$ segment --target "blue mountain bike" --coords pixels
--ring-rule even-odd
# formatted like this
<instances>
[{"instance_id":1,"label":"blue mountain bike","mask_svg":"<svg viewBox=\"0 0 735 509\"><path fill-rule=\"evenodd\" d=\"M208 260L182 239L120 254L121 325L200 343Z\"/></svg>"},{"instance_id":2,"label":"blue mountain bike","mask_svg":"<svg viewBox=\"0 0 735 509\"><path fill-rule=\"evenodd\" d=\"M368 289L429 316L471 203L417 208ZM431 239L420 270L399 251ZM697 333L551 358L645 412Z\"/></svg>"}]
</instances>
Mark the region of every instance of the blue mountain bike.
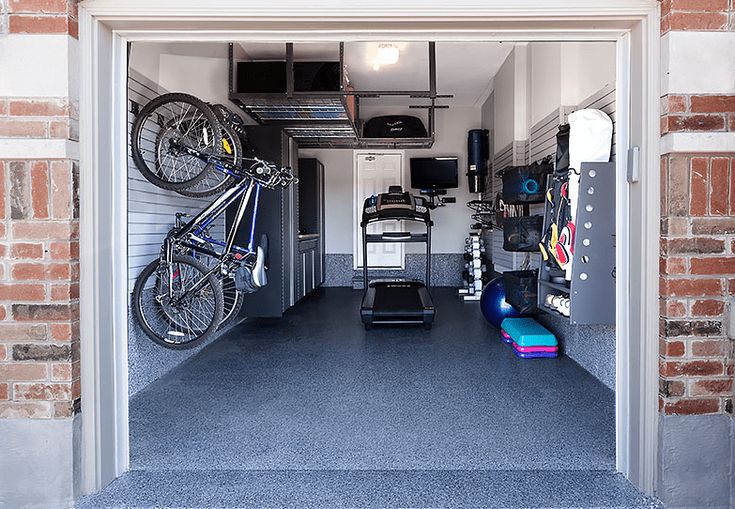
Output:
<instances>
[{"instance_id":1,"label":"blue mountain bike","mask_svg":"<svg viewBox=\"0 0 735 509\"><path fill-rule=\"evenodd\" d=\"M194 217L177 213L174 225L163 241L159 257L148 265L137 278L132 297L133 314L143 330L154 342L167 348L182 349L195 347L236 316L241 306L244 294L254 292L267 284L267 239L264 235L256 247L255 236L261 189L285 188L296 181L288 168L280 168L256 157L244 157L242 145L243 129L238 117L221 105L211 106L193 96L175 93L159 96L147 104L136 117L131 134L132 157L143 176L156 186L190 196L219 196ZM238 207L234 221L229 225L224 239L216 238L209 232L214 223L229 207ZM249 218L247 245L238 247L233 241L247 214Z\"/></svg>"}]
</instances>

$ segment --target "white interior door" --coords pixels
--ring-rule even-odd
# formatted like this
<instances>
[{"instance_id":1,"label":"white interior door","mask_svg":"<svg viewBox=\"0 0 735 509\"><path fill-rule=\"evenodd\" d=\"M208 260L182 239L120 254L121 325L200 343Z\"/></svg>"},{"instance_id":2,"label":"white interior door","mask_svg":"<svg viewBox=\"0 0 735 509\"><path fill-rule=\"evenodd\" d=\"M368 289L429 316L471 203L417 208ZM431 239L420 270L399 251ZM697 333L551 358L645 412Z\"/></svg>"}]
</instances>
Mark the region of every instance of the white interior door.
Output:
<instances>
[{"instance_id":1,"label":"white interior door","mask_svg":"<svg viewBox=\"0 0 735 509\"><path fill-rule=\"evenodd\" d=\"M389 187L393 185L402 185L403 175L403 153L369 153L355 152L355 182L356 186L355 203L356 210L354 224L355 268L361 268L363 263L362 234L360 223L364 200L371 195L387 192ZM374 243L368 245L368 259L370 268L379 268L400 269L404 267L404 245L397 243ZM368 233L380 233L384 231L400 231L403 223L399 221L387 221L368 225Z\"/></svg>"}]
</instances>

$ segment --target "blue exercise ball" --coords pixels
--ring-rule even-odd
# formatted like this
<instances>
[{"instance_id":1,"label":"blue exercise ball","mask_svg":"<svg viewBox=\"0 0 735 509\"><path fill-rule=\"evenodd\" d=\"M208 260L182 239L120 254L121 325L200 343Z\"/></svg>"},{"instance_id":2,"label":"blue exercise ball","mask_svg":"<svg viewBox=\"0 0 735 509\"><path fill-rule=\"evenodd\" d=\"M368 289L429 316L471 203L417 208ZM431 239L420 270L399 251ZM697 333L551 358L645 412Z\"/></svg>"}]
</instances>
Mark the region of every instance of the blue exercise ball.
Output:
<instances>
[{"instance_id":1,"label":"blue exercise ball","mask_svg":"<svg viewBox=\"0 0 735 509\"><path fill-rule=\"evenodd\" d=\"M492 280L484 287L481 295L480 304L481 310L486 320L496 328L500 328L502 321L506 318L514 318L523 316L505 300L505 289L502 276Z\"/></svg>"}]
</instances>

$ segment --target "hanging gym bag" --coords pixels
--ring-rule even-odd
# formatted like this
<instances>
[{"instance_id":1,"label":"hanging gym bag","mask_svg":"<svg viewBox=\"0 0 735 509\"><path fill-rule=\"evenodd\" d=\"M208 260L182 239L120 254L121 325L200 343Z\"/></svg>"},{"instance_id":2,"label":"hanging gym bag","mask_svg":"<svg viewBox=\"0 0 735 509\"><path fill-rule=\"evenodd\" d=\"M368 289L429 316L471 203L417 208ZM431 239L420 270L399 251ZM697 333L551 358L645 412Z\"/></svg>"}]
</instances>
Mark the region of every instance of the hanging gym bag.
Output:
<instances>
[{"instance_id":1,"label":"hanging gym bag","mask_svg":"<svg viewBox=\"0 0 735 509\"><path fill-rule=\"evenodd\" d=\"M542 236L543 222L543 215L533 215L531 216L509 217L504 219L503 224L503 235L504 239L503 248L505 251L516 252L535 252L539 250L539 245Z\"/></svg>"},{"instance_id":2,"label":"hanging gym bag","mask_svg":"<svg viewBox=\"0 0 735 509\"><path fill-rule=\"evenodd\" d=\"M523 314L530 314L537 310L537 270L523 270L521 271L508 271L503 273L503 279L505 290L505 300L519 312Z\"/></svg>"},{"instance_id":3,"label":"hanging gym bag","mask_svg":"<svg viewBox=\"0 0 735 509\"><path fill-rule=\"evenodd\" d=\"M544 199L546 189L546 176L553 172L553 165L549 157L526 166L511 166L502 170L502 178L503 182L502 195L504 202L508 204L521 204L542 203Z\"/></svg>"},{"instance_id":4,"label":"hanging gym bag","mask_svg":"<svg viewBox=\"0 0 735 509\"><path fill-rule=\"evenodd\" d=\"M426 129L420 119L414 116L398 115L391 115L389 116L381 116L372 118L367 121L364 126L363 133L363 138L424 138L428 136Z\"/></svg>"}]
</instances>

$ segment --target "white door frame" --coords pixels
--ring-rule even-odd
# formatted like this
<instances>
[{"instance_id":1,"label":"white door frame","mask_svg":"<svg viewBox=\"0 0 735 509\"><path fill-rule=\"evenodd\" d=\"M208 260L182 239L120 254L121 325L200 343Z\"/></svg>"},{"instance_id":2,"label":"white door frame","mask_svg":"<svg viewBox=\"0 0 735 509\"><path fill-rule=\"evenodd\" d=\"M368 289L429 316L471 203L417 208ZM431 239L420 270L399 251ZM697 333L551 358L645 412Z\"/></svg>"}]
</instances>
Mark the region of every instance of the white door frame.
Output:
<instances>
[{"instance_id":1,"label":"white door frame","mask_svg":"<svg viewBox=\"0 0 735 509\"><path fill-rule=\"evenodd\" d=\"M359 224L361 223L360 199L357 195L358 167L358 158L360 155L373 154L371 155L398 154L401 158L401 167L400 184L405 190L406 170L406 161L405 150L389 149L378 149L374 150L362 149L354 149L352 158L353 166L353 197L352 201L353 205L353 230L352 234L353 240L353 270L362 269L358 262L359 254L362 249L361 236ZM405 244L398 244L401 254L401 265L397 268L383 268L380 270L401 270L405 269Z\"/></svg>"},{"instance_id":2,"label":"white door frame","mask_svg":"<svg viewBox=\"0 0 735 509\"><path fill-rule=\"evenodd\" d=\"M82 413L82 464L83 492L98 490L129 468L127 361L126 181L125 68L128 41L331 40L392 40L617 41L620 63L630 62L630 69L618 74L617 92L630 91L630 131L619 136L618 147L641 146L641 181L632 185L619 184L618 190L628 197L630 209L619 212L623 219L619 231L630 244L618 254L619 275L628 268L628 286L618 285L617 389L616 406L617 468L647 493L652 493L656 482L657 428L658 333L659 145L659 9L657 0L461 0L449 6L446 2L419 0L374 0L368 7L335 0L300 1L176 0L86 0L80 4L80 239L80 301ZM626 73L630 81L620 83Z\"/></svg>"}]
</instances>

